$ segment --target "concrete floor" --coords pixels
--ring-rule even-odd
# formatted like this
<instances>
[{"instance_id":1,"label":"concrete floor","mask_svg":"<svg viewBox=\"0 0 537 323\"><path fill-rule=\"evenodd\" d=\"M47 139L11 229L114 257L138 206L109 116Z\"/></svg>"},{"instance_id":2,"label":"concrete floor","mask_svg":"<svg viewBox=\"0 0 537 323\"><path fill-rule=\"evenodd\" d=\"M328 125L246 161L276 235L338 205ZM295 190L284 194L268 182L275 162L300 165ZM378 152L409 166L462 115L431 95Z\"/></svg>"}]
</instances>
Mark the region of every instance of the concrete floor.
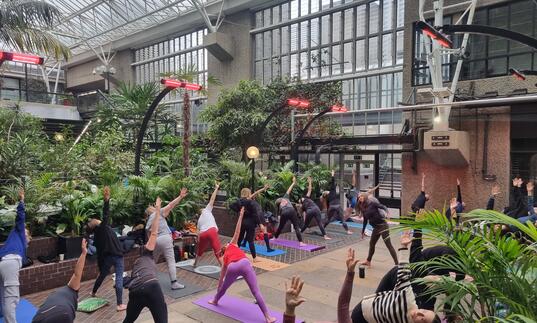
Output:
<instances>
[{"instance_id":1,"label":"concrete floor","mask_svg":"<svg viewBox=\"0 0 537 323\"><path fill-rule=\"evenodd\" d=\"M357 239L359 233L356 228L352 241L346 240L345 245L338 244L332 248L327 247L328 251L315 256L293 262L286 268L270 272L264 272L258 275L258 282L268 307L283 313L285 297L284 282L294 275L300 275L305 282L302 295L307 301L296 309L297 317L308 322L335 322L337 301L340 288L346 272L346 267L345 263L348 246L355 248L358 258L363 260L367 255L369 238L361 241ZM199 322L214 323L238 322L192 304L193 301L205 295L215 293L216 280L178 269L178 279L188 281L194 276L197 286L202 286L206 291L188 297L177 299L165 298L168 304L169 318L169 323L188 322ZM366 269L366 279L361 279L356 275L351 303L351 309L364 296L373 293L383 275L393 266L393 262L383 242L379 240L371 269ZM111 280L104 283L99 292L99 296L107 298L111 301L111 305L90 315L78 312L76 322L122 322L125 314L115 312L114 293ZM228 290L228 294L253 302L254 300L245 282L239 281ZM36 294L24 296L38 307L51 292L45 291ZM88 297L93 281L84 282L79 295L79 300ZM151 315L146 308L137 321L145 323L153 322ZM392 242L397 249L399 245L398 236L392 235ZM162 263L158 266L160 271L167 271ZM123 299L127 301L128 293L125 289ZM285 238L291 239L294 235L288 234ZM331 230L341 230L335 227ZM213 257L207 254L203 257Z\"/></svg>"}]
</instances>

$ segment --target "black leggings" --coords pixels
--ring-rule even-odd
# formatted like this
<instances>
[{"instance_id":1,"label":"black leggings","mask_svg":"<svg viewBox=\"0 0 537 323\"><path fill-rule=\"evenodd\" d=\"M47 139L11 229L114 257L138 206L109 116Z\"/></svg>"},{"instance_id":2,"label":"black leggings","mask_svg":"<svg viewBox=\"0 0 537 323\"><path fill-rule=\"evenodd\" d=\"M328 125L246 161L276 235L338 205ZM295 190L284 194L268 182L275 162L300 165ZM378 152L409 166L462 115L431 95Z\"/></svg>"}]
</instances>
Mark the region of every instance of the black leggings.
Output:
<instances>
[{"instance_id":1,"label":"black leggings","mask_svg":"<svg viewBox=\"0 0 537 323\"><path fill-rule=\"evenodd\" d=\"M255 235L255 231L256 227L254 226L246 225L242 225L240 233L238 242L239 241L241 244L241 246L245 245L247 241L249 245L250 252L253 258L256 258L256 251L254 243Z\"/></svg>"},{"instance_id":2,"label":"black leggings","mask_svg":"<svg viewBox=\"0 0 537 323\"><path fill-rule=\"evenodd\" d=\"M308 227L312 219L315 218L322 235L325 236L326 234L325 230L322 224L321 215L320 210L313 209L315 210L310 210L306 211L306 216L303 228L302 227L301 232L304 232Z\"/></svg>"},{"instance_id":3,"label":"black leggings","mask_svg":"<svg viewBox=\"0 0 537 323\"><path fill-rule=\"evenodd\" d=\"M148 307L155 323L168 323L168 318L167 305L166 305L160 285L157 281L151 281L129 292L129 299L126 312L126 316L123 323L128 323L135 322L144 307Z\"/></svg>"},{"instance_id":4,"label":"black leggings","mask_svg":"<svg viewBox=\"0 0 537 323\"><path fill-rule=\"evenodd\" d=\"M396 251L391 243L389 232L389 226L385 221L379 224L375 224L373 227L373 230L370 241L369 249L369 253L367 259L369 261L371 261L375 251L376 244L381 236L382 236L387 247L396 265L398 264L398 260Z\"/></svg>"},{"instance_id":5,"label":"black leggings","mask_svg":"<svg viewBox=\"0 0 537 323\"><path fill-rule=\"evenodd\" d=\"M345 230L348 231L349 229L346 223L345 222L343 215L343 211L339 205L333 205L328 208L327 214L327 218L325 223L324 226L325 227L331 222L333 218L340 221L342 224Z\"/></svg>"},{"instance_id":6,"label":"black leggings","mask_svg":"<svg viewBox=\"0 0 537 323\"><path fill-rule=\"evenodd\" d=\"M292 224L294 228L298 241L302 242L303 241L300 229L299 220L295 210L292 208L285 208L282 212L280 218L279 224L277 230L275 234L275 238L278 238L283 228L287 222L287 221L291 221Z\"/></svg>"}]
</instances>

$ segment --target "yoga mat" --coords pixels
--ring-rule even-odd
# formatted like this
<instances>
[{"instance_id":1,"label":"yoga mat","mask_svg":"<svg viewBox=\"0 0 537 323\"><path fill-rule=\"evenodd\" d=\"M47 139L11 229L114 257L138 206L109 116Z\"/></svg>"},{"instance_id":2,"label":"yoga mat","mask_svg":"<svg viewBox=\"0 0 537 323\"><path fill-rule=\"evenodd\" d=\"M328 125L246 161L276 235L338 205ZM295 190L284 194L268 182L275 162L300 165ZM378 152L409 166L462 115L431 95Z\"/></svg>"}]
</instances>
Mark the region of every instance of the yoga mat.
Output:
<instances>
[{"instance_id":1,"label":"yoga mat","mask_svg":"<svg viewBox=\"0 0 537 323\"><path fill-rule=\"evenodd\" d=\"M344 222L350 227L357 228L363 228L363 224L361 223L352 222L346 221L348 222ZM342 223L339 221L334 221L329 224L333 224L342 226ZM366 229L371 230L373 230L373 228L372 226L368 224Z\"/></svg>"},{"instance_id":2,"label":"yoga mat","mask_svg":"<svg viewBox=\"0 0 537 323\"><path fill-rule=\"evenodd\" d=\"M248 323L265 323L265 319L257 304L251 301L247 301L231 296L224 295L219 301L217 306L207 303L215 297L211 294L192 302L196 305L238 321ZM279 323L283 322L283 314L269 309L269 312L271 316L276 318ZM300 323L304 320L299 319L295 319L295 323Z\"/></svg>"},{"instance_id":3,"label":"yoga mat","mask_svg":"<svg viewBox=\"0 0 537 323\"><path fill-rule=\"evenodd\" d=\"M255 263L249 254L248 257L252 263L253 266L267 271L273 271L289 267L289 264L284 263L265 258L261 257L256 257Z\"/></svg>"},{"instance_id":4,"label":"yoga mat","mask_svg":"<svg viewBox=\"0 0 537 323\"><path fill-rule=\"evenodd\" d=\"M183 269L190 272L194 273L211 278L216 279L218 280L220 276L220 272L216 273L204 273L195 271L195 268L192 266L181 266L180 269ZM200 267L204 267L202 266L198 266L198 268Z\"/></svg>"},{"instance_id":5,"label":"yoga mat","mask_svg":"<svg viewBox=\"0 0 537 323\"><path fill-rule=\"evenodd\" d=\"M82 312L90 313L95 311L109 304L109 302L107 299L95 297L90 297L79 302L77 306L77 311Z\"/></svg>"},{"instance_id":6,"label":"yoga mat","mask_svg":"<svg viewBox=\"0 0 537 323\"><path fill-rule=\"evenodd\" d=\"M196 285L180 281L178 282L186 286L185 288L176 290L171 290L171 284L169 274L167 273L158 272L158 279L163 293L175 299L181 298L187 296L197 293L204 290L204 289Z\"/></svg>"},{"instance_id":7,"label":"yoga mat","mask_svg":"<svg viewBox=\"0 0 537 323\"><path fill-rule=\"evenodd\" d=\"M254 243L256 252L257 254L265 256L276 256L281 255L286 253L286 251L279 249L272 248L275 250L271 252L267 252L266 246L257 244ZM248 252L250 251L249 249L248 242L247 245L245 247L241 247L241 249Z\"/></svg>"},{"instance_id":8,"label":"yoga mat","mask_svg":"<svg viewBox=\"0 0 537 323\"><path fill-rule=\"evenodd\" d=\"M194 259L189 259L187 260L181 261L176 263L176 267L184 267L193 266L193 265L195 261Z\"/></svg>"},{"instance_id":9,"label":"yoga mat","mask_svg":"<svg viewBox=\"0 0 537 323\"><path fill-rule=\"evenodd\" d=\"M17 323L31 323L33 318L36 314L37 312L37 308L32 304L30 302L23 298L21 298L18 305L16 309L16 317ZM4 323L4 316L0 317L0 323Z\"/></svg>"},{"instance_id":10,"label":"yoga mat","mask_svg":"<svg viewBox=\"0 0 537 323\"><path fill-rule=\"evenodd\" d=\"M307 244L304 246L300 246L298 241L289 240L283 239L272 239L271 242L273 244L287 247L311 252L323 249L326 247L322 246Z\"/></svg>"}]
</instances>

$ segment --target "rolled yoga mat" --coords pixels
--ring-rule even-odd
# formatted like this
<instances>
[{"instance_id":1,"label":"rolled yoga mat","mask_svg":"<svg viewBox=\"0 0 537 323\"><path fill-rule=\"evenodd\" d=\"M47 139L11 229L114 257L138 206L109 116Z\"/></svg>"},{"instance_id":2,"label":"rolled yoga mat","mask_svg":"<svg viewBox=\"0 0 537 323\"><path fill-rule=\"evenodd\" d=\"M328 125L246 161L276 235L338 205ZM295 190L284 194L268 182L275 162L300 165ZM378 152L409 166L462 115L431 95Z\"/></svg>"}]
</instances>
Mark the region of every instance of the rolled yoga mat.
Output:
<instances>
[{"instance_id":1,"label":"rolled yoga mat","mask_svg":"<svg viewBox=\"0 0 537 323\"><path fill-rule=\"evenodd\" d=\"M208 303L208 302L214 298L214 294L209 294L193 302L195 304L199 306L238 321L248 323L265 323L266 321L258 305L253 302L253 299L249 301L243 300L232 296L224 295L216 306ZM283 314L269 309L269 312L271 316L276 318L279 323L283 322ZM295 323L303 322L303 320L295 319Z\"/></svg>"},{"instance_id":2,"label":"rolled yoga mat","mask_svg":"<svg viewBox=\"0 0 537 323\"><path fill-rule=\"evenodd\" d=\"M286 253L286 251L279 249L273 249L275 250L271 252L267 252L266 246L257 244L254 243L255 247L256 253L263 256L268 256L268 257L281 255ZM247 244L245 247L241 247L242 250L249 252L250 250L247 242Z\"/></svg>"},{"instance_id":3,"label":"rolled yoga mat","mask_svg":"<svg viewBox=\"0 0 537 323\"><path fill-rule=\"evenodd\" d=\"M18 305L16 309L16 317L17 323L31 323L33 318L36 314L37 312L37 308L31 303L25 299L21 298ZM4 316L0 317L0 323L4 323Z\"/></svg>"},{"instance_id":4,"label":"rolled yoga mat","mask_svg":"<svg viewBox=\"0 0 537 323\"><path fill-rule=\"evenodd\" d=\"M202 291L205 289L196 285L179 281L180 283L186 286L182 289L172 290L171 285L169 274L160 272L158 274L158 279L163 293L175 299L176 299L194 294Z\"/></svg>"},{"instance_id":5,"label":"rolled yoga mat","mask_svg":"<svg viewBox=\"0 0 537 323\"><path fill-rule=\"evenodd\" d=\"M280 239L274 239L270 240L271 244L273 244L283 246L300 250L307 251L311 252L323 249L325 248L325 246L321 246L309 244L302 246L299 245L299 241L290 240L282 239L278 238Z\"/></svg>"}]
</instances>

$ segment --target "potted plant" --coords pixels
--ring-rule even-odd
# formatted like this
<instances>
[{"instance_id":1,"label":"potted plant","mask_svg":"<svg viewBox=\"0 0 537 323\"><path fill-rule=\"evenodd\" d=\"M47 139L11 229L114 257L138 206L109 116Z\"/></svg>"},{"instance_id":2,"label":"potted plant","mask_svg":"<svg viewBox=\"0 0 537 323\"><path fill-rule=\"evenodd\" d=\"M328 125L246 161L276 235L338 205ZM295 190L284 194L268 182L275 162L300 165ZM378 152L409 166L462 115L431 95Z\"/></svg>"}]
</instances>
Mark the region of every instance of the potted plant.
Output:
<instances>
[{"instance_id":1,"label":"potted plant","mask_svg":"<svg viewBox=\"0 0 537 323\"><path fill-rule=\"evenodd\" d=\"M61 215L62 217L62 223L59 224L56 229L56 234L58 234L58 254L64 254L64 259L77 258L81 253L81 243L82 237L80 236L82 224L89 218L89 212L85 206L84 199L71 195L64 199L63 208Z\"/></svg>"}]
</instances>

